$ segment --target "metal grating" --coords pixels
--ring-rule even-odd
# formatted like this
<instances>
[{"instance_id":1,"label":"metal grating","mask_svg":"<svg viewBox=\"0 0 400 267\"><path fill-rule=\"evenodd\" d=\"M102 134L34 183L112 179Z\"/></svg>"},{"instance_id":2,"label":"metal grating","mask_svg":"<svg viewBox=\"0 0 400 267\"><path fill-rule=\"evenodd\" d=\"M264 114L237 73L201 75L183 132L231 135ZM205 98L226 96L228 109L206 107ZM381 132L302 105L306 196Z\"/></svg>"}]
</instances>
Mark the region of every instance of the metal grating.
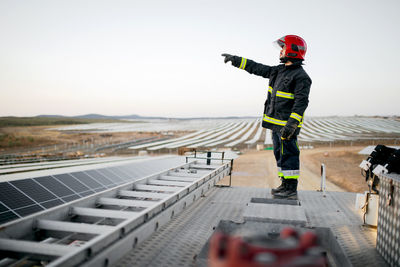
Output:
<instances>
[{"instance_id":1,"label":"metal grating","mask_svg":"<svg viewBox=\"0 0 400 267\"><path fill-rule=\"evenodd\" d=\"M393 266L400 266L400 175L384 175L380 176L380 194L378 216L378 227L377 248L379 252L385 259L388 262Z\"/></svg>"},{"instance_id":2,"label":"metal grating","mask_svg":"<svg viewBox=\"0 0 400 267\"><path fill-rule=\"evenodd\" d=\"M238 222L242 222L243 218L242 214L247 202L254 196L263 197L266 190L247 190L239 190L236 188L226 188L222 189L213 189L208 192L205 197L196 202L192 207L182 213L140 245L125 256L114 266L196 266L195 261L203 246L211 235L218 224L220 220L230 220Z\"/></svg>"},{"instance_id":3,"label":"metal grating","mask_svg":"<svg viewBox=\"0 0 400 267\"><path fill-rule=\"evenodd\" d=\"M388 266L384 260L378 253L375 246L376 242L376 230L371 228L359 225L357 226L340 226L331 228L336 235L337 241L345 252L349 260L354 267L376 266Z\"/></svg>"},{"instance_id":4,"label":"metal grating","mask_svg":"<svg viewBox=\"0 0 400 267\"><path fill-rule=\"evenodd\" d=\"M303 207L294 205L271 204L259 203L248 203L248 205L245 209L243 215L246 221L251 220L257 221L268 222L288 223L296 225L305 225L307 221Z\"/></svg>"},{"instance_id":5,"label":"metal grating","mask_svg":"<svg viewBox=\"0 0 400 267\"><path fill-rule=\"evenodd\" d=\"M202 248L214 231L220 220L231 220L239 223L244 221L243 213L252 198L261 198L270 197L269 189L255 188L216 188L209 191L206 196L193 205L191 209L186 210L130 252L114 266L198 266L199 264L196 260ZM362 227L362 218L354 211L354 206L356 194L343 192L327 192L327 196L323 197L321 192L307 191L299 191L299 199L306 215L307 221L306 227L329 227L352 266L388 266L375 249L376 230L366 227Z\"/></svg>"}]
</instances>

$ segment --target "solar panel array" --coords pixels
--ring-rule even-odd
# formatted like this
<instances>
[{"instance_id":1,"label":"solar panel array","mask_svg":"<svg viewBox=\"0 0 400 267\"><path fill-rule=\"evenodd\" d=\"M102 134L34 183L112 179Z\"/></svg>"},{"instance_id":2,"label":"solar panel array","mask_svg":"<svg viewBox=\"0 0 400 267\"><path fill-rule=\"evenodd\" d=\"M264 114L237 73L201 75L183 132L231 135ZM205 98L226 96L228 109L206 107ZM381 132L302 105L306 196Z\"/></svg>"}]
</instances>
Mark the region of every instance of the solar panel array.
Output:
<instances>
[{"instance_id":1,"label":"solar panel array","mask_svg":"<svg viewBox=\"0 0 400 267\"><path fill-rule=\"evenodd\" d=\"M16 219L60 205L125 183L134 181L140 178L166 169L181 163L183 159L174 157L161 160L154 160L111 167L88 170L62 174L52 175L28 179L17 180L0 183L0 224Z\"/></svg>"},{"instance_id":2,"label":"solar panel array","mask_svg":"<svg viewBox=\"0 0 400 267\"><path fill-rule=\"evenodd\" d=\"M272 145L271 130L262 128L261 119L242 119L230 120L222 121L211 128L206 128L200 131L176 138L157 142L150 142L136 146L128 147L134 150L145 149L149 151L168 150L175 149L180 147L201 148L210 148L214 147L227 148L253 145L264 140L264 145ZM302 129L299 136L299 141L308 143L317 142L351 141L393 138L399 138L400 134L400 121L392 118L350 117L306 117L304 121Z\"/></svg>"}]
</instances>

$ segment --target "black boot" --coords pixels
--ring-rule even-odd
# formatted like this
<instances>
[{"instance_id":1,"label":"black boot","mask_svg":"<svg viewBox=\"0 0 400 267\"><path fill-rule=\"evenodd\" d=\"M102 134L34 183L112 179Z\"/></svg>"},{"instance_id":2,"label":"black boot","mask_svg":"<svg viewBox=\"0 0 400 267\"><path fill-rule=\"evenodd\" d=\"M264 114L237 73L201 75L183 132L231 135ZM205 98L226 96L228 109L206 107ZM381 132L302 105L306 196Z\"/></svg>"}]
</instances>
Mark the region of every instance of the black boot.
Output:
<instances>
[{"instance_id":1,"label":"black boot","mask_svg":"<svg viewBox=\"0 0 400 267\"><path fill-rule=\"evenodd\" d=\"M298 180L296 179L285 179L286 183L286 188L284 191L277 193L274 194L274 197L277 198L297 198L297 190Z\"/></svg>"},{"instance_id":2,"label":"black boot","mask_svg":"<svg viewBox=\"0 0 400 267\"><path fill-rule=\"evenodd\" d=\"M281 181L281 185L275 189L271 189L271 194L274 195L277 193L285 191L286 187L286 180L282 177L280 177Z\"/></svg>"}]
</instances>

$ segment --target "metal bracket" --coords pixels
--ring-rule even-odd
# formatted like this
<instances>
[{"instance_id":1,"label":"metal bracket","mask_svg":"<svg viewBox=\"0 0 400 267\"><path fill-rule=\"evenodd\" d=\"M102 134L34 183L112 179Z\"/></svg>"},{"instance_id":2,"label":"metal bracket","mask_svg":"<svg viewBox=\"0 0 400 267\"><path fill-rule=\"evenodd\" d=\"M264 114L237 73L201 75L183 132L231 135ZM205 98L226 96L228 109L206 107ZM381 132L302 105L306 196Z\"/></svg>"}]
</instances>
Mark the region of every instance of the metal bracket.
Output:
<instances>
[{"instance_id":1,"label":"metal bracket","mask_svg":"<svg viewBox=\"0 0 400 267\"><path fill-rule=\"evenodd\" d=\"M192 158L193 159L206 159L207 161L207 165L209 165L211 164L211 160L221 160L222 163L224 163L224 160L229 160L230 162L230 167L229 176L230 176L228 185L214 185L217 187L231 187L232 183L232 179L233 159L226 159L224 158L225 154L225 152L211 151L197 151L198 150L194 149L194 157L186 156L186 163L188 163L188 159ZM221 158L214 158L212 157L212 153L217 153L222 154ZM198 158L197 153L206 153L207 155L207 157L199 157Z\"/></svg>"}]
</instances>

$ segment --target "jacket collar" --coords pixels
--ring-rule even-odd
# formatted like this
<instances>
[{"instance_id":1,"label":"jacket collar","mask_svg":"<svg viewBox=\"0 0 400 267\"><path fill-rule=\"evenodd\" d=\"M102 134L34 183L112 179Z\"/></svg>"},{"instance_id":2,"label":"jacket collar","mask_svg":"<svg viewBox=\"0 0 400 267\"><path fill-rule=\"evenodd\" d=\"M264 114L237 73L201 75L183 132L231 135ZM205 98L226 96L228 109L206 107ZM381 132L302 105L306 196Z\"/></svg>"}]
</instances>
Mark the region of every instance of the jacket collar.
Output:
<instances>
[{"instance_id":1,"label":"jacket collar","mask_svg":"<svg viewBox=\"0 0 400 267\"><path fill-rule=\"evenodd\" d=\"M285 64L285 68L290 69L294 69L300 67L301 67L302 63L301 61L297 61L299 62L295 62L290 65L286 66Z\"/></svg>"}]
</instances>

